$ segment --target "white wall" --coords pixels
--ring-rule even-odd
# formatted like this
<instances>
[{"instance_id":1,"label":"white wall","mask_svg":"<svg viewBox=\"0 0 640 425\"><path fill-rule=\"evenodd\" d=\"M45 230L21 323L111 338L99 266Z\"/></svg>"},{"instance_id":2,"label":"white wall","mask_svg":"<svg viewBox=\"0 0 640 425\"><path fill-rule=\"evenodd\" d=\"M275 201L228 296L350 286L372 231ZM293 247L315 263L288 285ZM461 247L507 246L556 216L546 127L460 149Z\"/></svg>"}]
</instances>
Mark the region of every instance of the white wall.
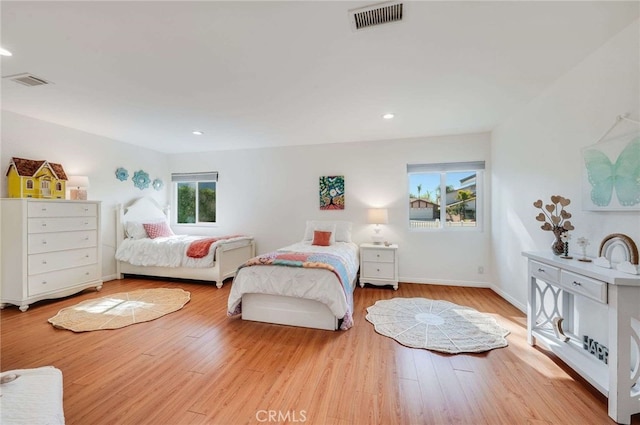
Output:
<instances>
[{"instance_id":1,"label":"white wall","mask_svg":"<svg viewBox=\"0 0 640 425\"><path fill-rule=\"evenodd\" d=\"M89 177L91 186L88 190L88 199L102 201L103 276L106 280L115 278L115 231L116 205L141 196L151 196L162 205L167 202L166 192L167 184L163 190L157 191L150 188L143 190L136 188L130 179L121 183L115 176L115 170L119 167L127 168L131 179L134 171L143 170L147 172L152 180L157 177L168 183L169 177L167 155L146 149L13 113L2 111L2 144L0 148L0 164L3 168L0 184L2 198L7 196L6 171L12 156L38 160L46 160L62 164L67 175L85 175Z\"/></svg>"},{"instance_id":2,"label":"white wall","mask_svg":"<svg viewBox=\"0 0 640 425\"><path fill-rule=\"evenodd\" d=\"M614 122L618 115L630 112L633 119L640 120L640 23L636 21L610 40L550 87L539 97L496 128L492 134L492 210L495 290L524 310L526 305L526 262L520 252L530 250L548 250L552 241L552 234L539 228L540 223L534 218L538 211L531 204L538 199L548 202L551 195L561 195L572 199L568 209L573 216L571 220L574 225L572 252L579 253L574 241L582 235L592 241L586 254L596 256L600 242L607 234L624 232L640 245L640 212L590 212L581 210L581 171L583 167L581 149L595 143ZM629 122L619 125L621 132L632 131L640 127Z\"/></svg>"},{"instance_id":3,"label":"white wall","mask_svg":"<svg viewBox=\"0 0 640 425\"><path fill-rule=\"evenodd\" d=\"M490 282L490 228L487 224L483 231L458 232L409 232L408 182L406 168L407 163L488 160L490 155L489 134L481 134L372 142L260 149L171 155L171 172L215 170L219 172L218 197L218 228L212 229L202 228L198 231L218 234L247 232L255 236L259 254L302 240L307 219L342 219L354 222L354 242L370 242L374 226L366 224L366 209L372 207L385 207L389 209L389 224L383 227L384 238L399 244L399 272L401 281L422 283L426 282L488 286ZM318 178L325 175L345 175L345 211L319 211ZM478 274L478 266L484 267L486 273ZM485 218L489 219L487 198ZM490 181L486 178L488 195Z\"/></svg>"},{"instance_id":4,"label":"white wall","mask_svg":"<svg viewBox=\"0 0 640 425\"><path fill-rule=\"evenodd\" d=\"M103 263L103 278L115 278L115 210L117 205L141 196L151 195L162 205L170 200L170 172L215 170L220 172L218 191L218 225L214 227L176 228L177 232L220 235L234 233L249 233L256 237L258 251L262 253L301 240L307 219L344 219L354 222L354 242L368 242L374 226L366 224L366 209L372 206L389 208L389 224L382 230L386 238L400 245L400 279L407 282L426 282L488 286L490 282L490 225L481 231L461 232L409 232L408 227L408 182L406 172L406 163L488 160L490 155L489 134L482 134L373 142L168 155L9 112L3 112L0 164L7 167L12 156L46 160L62 163L68 175L89 175L91 185L87 198L102 201ZM319 211L318 178L324 175L345 175L346 209L342 211ZM141 190L134 187L131 181L121 182L114 176L117 167L126 167L131 177L136 170L143 169L153 178L160 177L167 183L163 191ZM6 196L6 179L3 172L0 196ZM489 218L489 199L487 195L485 218ZM484 267L485 274L477 274L478 265ZM488 196L490 179L486 179Z\"/></svg>"}]
</instances>

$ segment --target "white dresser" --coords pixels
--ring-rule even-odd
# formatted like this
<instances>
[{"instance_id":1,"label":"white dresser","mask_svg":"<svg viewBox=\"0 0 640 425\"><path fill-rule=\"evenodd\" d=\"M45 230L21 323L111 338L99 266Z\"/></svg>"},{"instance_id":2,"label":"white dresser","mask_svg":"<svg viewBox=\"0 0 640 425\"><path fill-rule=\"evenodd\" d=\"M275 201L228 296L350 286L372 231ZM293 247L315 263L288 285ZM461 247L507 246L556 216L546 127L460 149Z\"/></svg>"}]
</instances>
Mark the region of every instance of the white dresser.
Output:
<instances>
[{"instance_id":1,"label":"white dresser","mask_svg":"<svg viewBox=\"0 0 640 425\"><path fill-rule=\"evenodd\" d=\"M546 252L523 252L528 259L528 341L531 345L540 344L548 348L608 398L608 415L618 423L629 424L631 415L640 412L640 276L628 274L572 259L563 259ZM596 319L606 324L608 335L605 341L584 341L584 335L573 333L584 319ZM581 298L594 302L598 308L579 309ZM598 346L597 356L590 350ZM606 347L608 355L603 356ZM556 325L561 317L560 326Z\"/></svg>"},{"instance_id":2,"label":"white dresser","mask_svg":"<svg viewBox=\"0 0 640 425\"><path fill-rule=\"evenodd\" d=\"M29 199L1 199L1 205L1 255L0 308L4 308L7 303L19 306L21 311L26 311L31 303L41 300L68 296L90 287L100 290L102 286L100 211L100 201L76 201Z\"/></svg>"},{"instance_id":3,"label":"white dresser","mask_svg":"<svg viewBox=\"0 0 640 425\"><path fill-rule=\"evenodd\" d=\"M398 289L398 245L393 244L388 246L379 244L364 243L360 245L360 286L363 287L365 283L381 286L386 285L392 285L395 291Z\"/></svg>"}]
</instances>

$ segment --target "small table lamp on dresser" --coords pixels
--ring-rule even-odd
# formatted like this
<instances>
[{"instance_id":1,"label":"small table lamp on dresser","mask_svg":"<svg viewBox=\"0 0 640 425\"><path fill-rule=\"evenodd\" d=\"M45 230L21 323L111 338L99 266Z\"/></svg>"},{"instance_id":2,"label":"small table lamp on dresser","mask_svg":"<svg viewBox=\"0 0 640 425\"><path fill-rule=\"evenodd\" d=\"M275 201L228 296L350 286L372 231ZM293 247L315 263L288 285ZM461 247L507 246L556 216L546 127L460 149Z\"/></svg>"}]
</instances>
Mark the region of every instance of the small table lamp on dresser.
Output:
<instances>
[{"instance_id":1,"label":"small table lamp on dresser","mask_svg":"<svg viewBox=\"0 0 640 425\"><path fill-rule=\"evenodd\" d=\"M90 188L89 179L87 176L69 176L69 179L67 183L67 187L69 190L70 200L87 200L87 194L86 189Z\"/></svg>"},{"instance_id":2,"label":"small table lamp on dresser","mask_svg":"<svg viewBox=\"0 0 640 425\"><path fill-rule=\"evenodd\" d=\"M388 224L388 213L387 209L379 208L368 209L368 224L375 224L374 235L372 236L372 240L373 244L379 245L383 243L384 238L380 233L380 224Z\"/></svg>"}]
</instances>

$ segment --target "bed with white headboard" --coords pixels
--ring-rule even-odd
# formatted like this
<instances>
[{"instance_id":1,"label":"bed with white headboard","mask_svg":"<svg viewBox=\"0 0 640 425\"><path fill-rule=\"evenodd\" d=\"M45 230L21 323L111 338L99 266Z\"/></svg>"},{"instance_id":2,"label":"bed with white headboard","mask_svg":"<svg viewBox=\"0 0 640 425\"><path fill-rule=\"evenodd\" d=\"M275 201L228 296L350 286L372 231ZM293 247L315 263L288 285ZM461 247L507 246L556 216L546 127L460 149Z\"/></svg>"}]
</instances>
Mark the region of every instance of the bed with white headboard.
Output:
<instances>
[{"instance_id":1,"label":"bed with white headboard","mask_svg":"<svg viewBox=\"0 0 640 425\"><path fill-rule=\"evenodd\" d=\"M252 237L241 235L218 237L182 235L171 235L169 209L160 207L156 201L148 197L143 197L135 200L126 206L119 204L116 216L116 258L118 279L122 279L125 274L160 277L188 279L214 282L218 288L222 287L224 280L234 276L239 266L255 255L255 245ZM196 241L200 246L195 246Z\"/></svg>"},{"instance_id":2,"label":"bed with white headboard","mask_svg":"<svg viewBox=\"0 0 640 425\"><path fill-rule=\"evenodd\" d=\"M229 316L241 316L243 320L247 320L328 330L349 329L353 324L353 292L355 288L359 264L358 245L351 241L351 222L337 221L308 221L303 240L270 253L263 254L248 261L239 269L231 287L227 307ZM316 232L333 233L323 244L316 241Z\"/></svg>"}]
</instances>

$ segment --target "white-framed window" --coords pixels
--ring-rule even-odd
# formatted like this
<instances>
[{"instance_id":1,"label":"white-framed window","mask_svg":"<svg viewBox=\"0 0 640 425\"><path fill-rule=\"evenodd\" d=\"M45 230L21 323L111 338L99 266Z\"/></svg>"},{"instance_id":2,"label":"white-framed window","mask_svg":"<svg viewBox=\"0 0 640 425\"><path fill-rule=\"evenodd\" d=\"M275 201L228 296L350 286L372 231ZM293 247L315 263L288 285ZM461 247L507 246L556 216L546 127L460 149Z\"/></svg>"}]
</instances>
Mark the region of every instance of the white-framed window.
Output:
<instances>
[{"instance_id":1,"label":"white-framed window","mask_svg":"<svg viewBox=\"0 0 640 425\"><path fill-rule=\"evenodd\" d=\"M172 173L171 178L174 190L174 213L176 224L216 224L216 202L218 172L200 172L198 173Z\"/></svg>"},{"instance_id":2,"label":"white-framed window","mask_svg":"<svg viewBox=\"0 0 640 425\"><path fill-rule=\"evenodd\" d=\"M409 188L408 194L409 214L409 229L414 230L447 229L482 229L483 179L485 165L484 161L467 162L420 164L408 164L407 169Z\"/></svg>"}]
</instances>

